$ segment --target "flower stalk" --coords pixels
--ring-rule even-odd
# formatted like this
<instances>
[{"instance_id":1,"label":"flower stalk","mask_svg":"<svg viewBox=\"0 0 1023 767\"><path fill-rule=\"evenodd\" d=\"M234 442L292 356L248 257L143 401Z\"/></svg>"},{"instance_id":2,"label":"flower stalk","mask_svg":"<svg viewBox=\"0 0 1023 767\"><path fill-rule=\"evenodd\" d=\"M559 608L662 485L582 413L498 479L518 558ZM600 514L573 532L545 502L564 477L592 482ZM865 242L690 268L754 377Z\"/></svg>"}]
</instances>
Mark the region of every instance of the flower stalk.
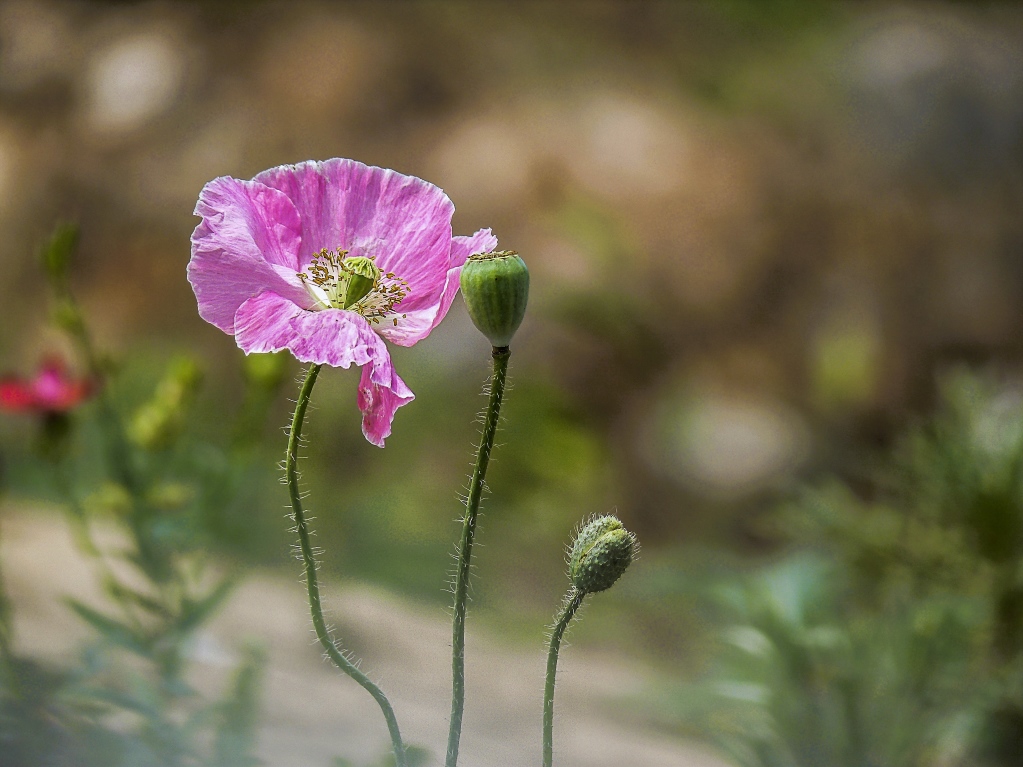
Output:
<instances>
[{"instance_id":1,"label":"flower stalk","mask_svg":"<svg viewBox=\"0 0 1023 767\"><path fill-rule=\"evenodd\" d=\"M586 595L605 591L613 586L624 573L636 556L638 546L635 535L626 530L618 518L612 515L593 516L579 528L569 552L569 577L571 584L560 614L551 633L546 672L543 707L543 767L553 767L553 732L554 698L558 658L564 634Z\"/></svg>"},{"instance_id":2,"label":"flower stalk","mask_svg":"<svg viewBox=\"0 0 1023 767\"><path fill-rule=\"evenodd\" d=\"M456 576L452 636L452 701L445 767L456 767L457 763L464 706L465 690L464 656L465 644L465 627L472 547L474 540L476 524L488 466L498 425L501 405L505 388L510 349L506 346L492 348L493 374L488 405L484 421L484 427L477 453L464 515Z\"/></svg>"},{"instance_id":3,"label":"flower stalk","mask_svg":"<svg viewBox=\"0 0 1023 767\"><path fill-rule=\"evenodd\" d=\"M334 665L363 687L378 703L386 721L392 742L397 767L408 767L407 760L397 721L391 705L382 690L375 684L348 659L333 640L322 611L317 575L317 565L310 539L310 528L303 509L299 487L297 463L302 429L307 408L321 365L313 364L309 367L299 394L290 430L285 465L285 471L295 525L299 538L301 555L304 565L310 610L316 636Z\"/></svg>"},{"instance_id":4,"label":"flower stalk","mask_svg":"<svg viewBox=\"0 0 1023 767\"><path fill-rule=\"evenodd\" d=\"M553 734L554 698L557 666L561 643L566 630L585 597L585 593L572 587L566 597L562 612L551 634L546 671L543 707L543 767L552 767L553 759Z\"/></svg>"}]
</instances>

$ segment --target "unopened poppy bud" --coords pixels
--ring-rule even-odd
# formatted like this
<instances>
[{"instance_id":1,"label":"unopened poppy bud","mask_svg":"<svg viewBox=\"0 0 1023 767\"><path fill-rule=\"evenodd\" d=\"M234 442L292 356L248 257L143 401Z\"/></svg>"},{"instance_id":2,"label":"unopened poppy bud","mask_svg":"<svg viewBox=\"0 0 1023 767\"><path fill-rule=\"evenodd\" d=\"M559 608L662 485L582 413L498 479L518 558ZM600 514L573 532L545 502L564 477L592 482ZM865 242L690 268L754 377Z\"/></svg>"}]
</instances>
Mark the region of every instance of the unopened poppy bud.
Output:
<instances>
[{"instance_id":1,"label":"unopened poppy bud","mask_svg":"<svg viewBox=\"0 0 1023 767\"><path fill-rule=\"evenodd\" d=\"M342 304L344 309L352 306L370 293L380 278L381 274L380 270L370 258L359 256L345 258L342 264L342 268L347 274L347 287Z\"/></svg>"},{"instance_id":2,"label":"unopened poppy bud","mask_svg":"<svg viewBox=\"0 0 1023 767\"><path fill-rule=\"evenodd\" d=\"M527 304L529 288L529 273L524 261L514 251L497 251L472 255L466 262L461 271L460 286L468 312L474 324L488 339L494 347L507 347L522 321Z\"/></svg>"},{"instance_id":3,"label":"unopened poppy bud","mask_svg":"<svg viewBox=\"0 0 1023 767\"><path fill-rule=\"evenodd\" d=\"M574 587L582 594L599 592L610 588L621 576L632 562L637 549L636 537L624 528L620 520L611 515L596 517L581 528L573 544L569 559L569 574Z\"/></svg>"}]
</instances>

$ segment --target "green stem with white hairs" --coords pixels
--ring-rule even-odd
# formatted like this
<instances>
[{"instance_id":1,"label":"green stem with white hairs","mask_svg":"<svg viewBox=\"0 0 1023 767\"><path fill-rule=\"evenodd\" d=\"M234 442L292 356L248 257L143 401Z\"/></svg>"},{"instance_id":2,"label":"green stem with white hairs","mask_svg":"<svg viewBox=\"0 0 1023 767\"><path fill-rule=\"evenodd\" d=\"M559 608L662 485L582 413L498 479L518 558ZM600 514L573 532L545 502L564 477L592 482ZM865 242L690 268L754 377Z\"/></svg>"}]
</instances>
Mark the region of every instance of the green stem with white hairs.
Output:
<instances>
[{"instance_id":1,"label":"green stem with white hairs","mask_svg":"<svg viewBox=\"0 0 1023 767\"><path fill-rule=\"evenodd\" d=\"M297 464L303 423L313 388L321 366L314 364L309 367L297 401L289 435L285 467L286 479L290 496L295 524L299 537L301 554L304 565L309 604L316 636L332 662L361 686L376 700L386 720L392 742L397 767L408 767L407 760L396 717L388 700L380 688L375 684L344 655L331 636L331 631L325 621L321 605L317 575L317 566L310 540L310 528L303 509L299 487Z\"/></svg>"},{"instance_id":2,"label":"green stem with white hairs","mask_svg":"<svg viewBox=\"0 0 1023 767\"><path fill-rule=\"evenodd\" d=\"M543 767L552 767L553 759L553 737L554 697L558 657L562 640L569 624L583 601L585 594L573 587L566 598L562 612L551 634L550 644L547 663L543 707Z\"/></svg>"},{"instance_id":3,"label":"green stem with white hairs","mask_svg":"<svg viewBox=\"0 0 1023 767\"><path fill-rule=\"evenodd\" d=\"M464 706L465 690L464 658L465 642L465 627L471 556L477 518L485 481L485 477L498 425L501 405L505 387L510 350L506 345L492 349L493 370L488 407L485 415L483 431L472 476L463 524L456 575L452 635L452 701L445 767L456 767L457 763Z\"/></svg>"}]
</instances>

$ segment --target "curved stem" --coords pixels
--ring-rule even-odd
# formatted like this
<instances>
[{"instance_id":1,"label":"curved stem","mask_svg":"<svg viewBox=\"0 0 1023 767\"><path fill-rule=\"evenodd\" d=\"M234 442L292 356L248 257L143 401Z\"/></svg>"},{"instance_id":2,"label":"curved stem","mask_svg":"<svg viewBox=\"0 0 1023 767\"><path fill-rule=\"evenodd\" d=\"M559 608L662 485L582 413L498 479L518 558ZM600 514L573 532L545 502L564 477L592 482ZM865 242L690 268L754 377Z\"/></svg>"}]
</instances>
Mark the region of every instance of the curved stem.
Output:
<instances>
[{"instance_id":1,"label":"curved stem","mask_svg":"<svg viewBox=\"0 0 1023 767\"><path fill-rule=\"evenodd\" d=\"M551 635L547 664L543 708L543 767L551 767L553 760L553 735L554 697L558 657L563 636L568 626L582 602L585 594L573 588L566 598L562 613Z\"/></svg>"},{"instance_id":2,"label":"curved stem","mask_svg":"<svg viewBox=\"0 0 1023 767\"><path fill-rule=\"evenodd\" d=\"M297 461L303 423L312 390L321 366L313 363L309 368L299 394L290 430L285 466L285 471L296 528L299 536L301 554L304 565L310 610L316 635L331 661L366 690L377 701L387 723L395 755L397 767L407 767L407 760L397 721L392 708L384 693L342 653L331 637L331 631L325 621L321 605L317 576L317 566L310 540L310 531L302 506L298 480Z\"/></svg>"},{"instance_id":3,"label":"curved stem","mask_svg":"<svg viewBox=\"0 0 1023 767\"><path fill-rule=\"evenodd\" d=\"M465 688L464 665L465 627L470 563L477 517L485 481L485 477L497 429L506 380L510 351L508 347L493 347L493 371L488 408L486 412L483 431L473 471L463 524L456 575L452 636L452 701L445 767L456 767L457 763L464 706Z\"/></svg>"}]
</instances>

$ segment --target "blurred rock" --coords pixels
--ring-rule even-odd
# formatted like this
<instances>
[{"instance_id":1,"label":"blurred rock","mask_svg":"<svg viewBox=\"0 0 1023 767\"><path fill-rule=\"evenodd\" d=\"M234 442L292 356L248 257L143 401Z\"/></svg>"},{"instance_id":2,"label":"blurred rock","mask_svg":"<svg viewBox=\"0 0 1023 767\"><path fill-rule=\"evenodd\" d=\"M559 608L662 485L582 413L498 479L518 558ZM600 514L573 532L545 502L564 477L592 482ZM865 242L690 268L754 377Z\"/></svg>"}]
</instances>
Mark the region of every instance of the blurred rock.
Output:
<instances>
[{"instance_id":1,"label":"blurred rock","mask_svg":"<svg viewBox=\"0 0 1023 767\"><path fill-rule=\"evenodd\" d=\"M941 12L926 16L895 12L879 13L863 24L864 30L849 52L847 76L850 83L856 120L864 147L903 160L912 171L929 176L940 174L947 180L975 178L994 169L1011 154L1021 163L1019 136L1023 126L1023 53L1018 40L993 18L973 25L951 13Z\"/></svg>"},{"instance_id":2,"label":"blurred rock","mask_svg":"<svg viewBox=\"0 0 1023 767\"><path fill-rule=\"evenodd\" d=\"M613 201L639 195L666 194L679 186L686 172L687 148L686 134L683 122L657 102L617 93L588 96L574 114L570 133L564 136L563 158L580 182L589 189Z\"/></svg>"},{"instance_id":3,"label":"blurred rock","mask_svg":"<svg viewBox=\"0 0 1023 767\"><path fill-rule=\"evenodd\" d=\"M85 92L85 118L88 128L97 134L130 132L171 108L179 95L185 76L186 60L179 41L166 32L140 31L117 39L95 51L89 59L83 85Z\"/></svg>"},{"instance_id":4,"label":"blurred rock","mask_svg":"<svg viewBox=\"0 0 1023 767\"><path fill-rule=\"evenodd\" d=\"M779 402L768 400L758 394L744 396L709 390L685 394L667 393L653 406L642 429L642 437L639 448L653 470L703 495L736 497L755 491L791 472L806 459L809 447L808 431L799 415Z\"/></svg>"},{"instance_id":5,"label":"blurred rock","mask_svg":"<svg viewBox=\"0 0 1023 767\"><path fill-rule=\"evenodd\" d=\"M524 126L520 125L513 110L507 116L500 114L476 118L453 127L438 148L432 164L436 167L435 177L452 199L467 201L464 205L486 209L505 207L518 207L527 190L533 158L527 142L523 140Z\"/></svg>"},{"instance_id":6,"label":"blurred rock","mask_svg":"<svg viewBox=\"0 0 1023 767\"><path fill-rule=\"evenodd\" d=\"M365 27L344 13L311 7L305 13L293 14L274 27L259 55L254 74L257 92L270 110L289 120L292 127L304 121L338 119L341 115L358 113L387 71L391 57L387 41L374 29Z\"/></svg>"}]
</instances>

